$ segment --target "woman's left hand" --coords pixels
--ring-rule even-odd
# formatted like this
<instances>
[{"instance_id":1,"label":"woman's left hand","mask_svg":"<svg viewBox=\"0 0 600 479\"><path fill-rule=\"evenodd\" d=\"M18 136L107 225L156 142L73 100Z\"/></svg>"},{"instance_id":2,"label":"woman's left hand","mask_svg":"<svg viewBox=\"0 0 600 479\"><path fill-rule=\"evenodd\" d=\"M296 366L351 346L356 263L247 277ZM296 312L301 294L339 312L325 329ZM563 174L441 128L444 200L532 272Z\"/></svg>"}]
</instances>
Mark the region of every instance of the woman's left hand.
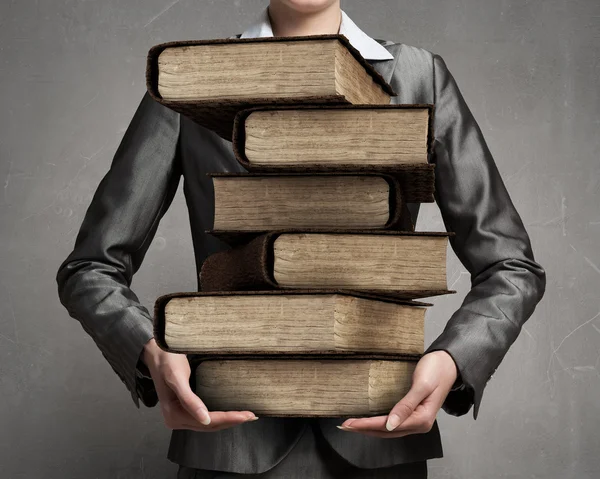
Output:
<instances>
[{"instance_id":1,"label":"woman's left hand","mask_svg":"<svg viewBox=\"0 0 600 479\"><path fill-rule=\"evenodd\" d=\"M377 437L392 438L419 433L426 433L430 431L434 423L437 414L458 376L458 371L452 357L445 351L440 350L428 353L421 357L413 373L411 389L392 409L388 415L354 419L347 419L339 428L346 431L355 432Z\"/></svg>"}]
</instances>

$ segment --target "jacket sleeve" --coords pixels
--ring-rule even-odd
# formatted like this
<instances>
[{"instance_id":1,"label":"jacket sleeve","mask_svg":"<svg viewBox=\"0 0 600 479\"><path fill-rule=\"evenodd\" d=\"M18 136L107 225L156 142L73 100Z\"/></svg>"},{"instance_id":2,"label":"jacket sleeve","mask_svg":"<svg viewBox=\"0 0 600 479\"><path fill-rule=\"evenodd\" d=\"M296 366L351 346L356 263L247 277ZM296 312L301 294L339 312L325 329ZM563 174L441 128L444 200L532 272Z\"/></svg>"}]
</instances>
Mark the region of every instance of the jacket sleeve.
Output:
<instances>
[{"instance_id":1,"label":"jacket sleeve","mask_svg":"<svg viewBox=\"0 0 600 479\"><path fill-rule=\"evenodd\" d=\"M445 350L453 357L459 371L462 385L452 389L442 407L447 413L456 416L465 415L474 403L473 418L477 418L484 388L545 292L546 279L544 270L534 259L529 237L508 193L479 127L441 56L433 53L435 102L434 119L433 160L436 165L435 180L435 198L441 212L446 229L456 233L449 241L454 252L471 275L471 288L459 308L450 318L440 336L426 349L425 354L437 350Z\"/></svg>"},{"instance_id":2,"label":"jacket sleeve","mask_svg":"<svg viewBox=\"0 0 600 479\"><path fill-rule=\"evenodd\" d=\"M159 222L171 204L177 189L181 175L179 148L180 115L154 101L146 91L116 152L109 170L99 184L86 213L72 251L59 267L56 277L59 297L71 317L77 319L129 390L135 405L139 408L139 398L148 407L156 405L157 399L153 384L139 358L144 346L153 336L152 318L130 287L133 275L137 272L156 232Z\"/></svg>"}]
</instances>

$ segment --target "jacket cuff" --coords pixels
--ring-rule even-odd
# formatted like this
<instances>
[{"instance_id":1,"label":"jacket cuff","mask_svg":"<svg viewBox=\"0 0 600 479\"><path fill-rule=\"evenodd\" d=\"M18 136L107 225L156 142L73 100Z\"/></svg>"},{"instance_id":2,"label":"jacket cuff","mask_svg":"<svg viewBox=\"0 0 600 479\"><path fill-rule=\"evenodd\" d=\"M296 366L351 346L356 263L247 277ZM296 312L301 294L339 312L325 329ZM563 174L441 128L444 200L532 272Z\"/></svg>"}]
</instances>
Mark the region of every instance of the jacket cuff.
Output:
<instances>
[{"instance_id":1,"label":"jacket cuff","mask_svg":"<svg viewBox=\"0 0 600 479\"><path fill-rule=\"evenodd\" d=\"M154 407L158 402L158 398L155 386L149 370L142 360L141 357L143 350L141 351L136 368L136 395L146 407ZM136 402L136 398L134 398L134 402Z\"/></svg>"},{"instance_id":2,"label":"jacket cuff","mask_svg":"<svg viewBox=\"0 0 600 479\"><path fill-rule=\"evenodd\" d=\"M115 344L111 350L114 354L111 358L107 357L112 367L130 392L133 401L136 407L140 409L140 399L145 406L151 407L157 404L157 398L154 384L147 368L141 360L141 355L146 344L149 340L153 338L153 330L151 322L145 319L136 324L136 328L130 328L127 334L121 334L112 336L122 344Z\"/></svg>"},{"instance_id":3,"label":"jacket cuff","mask_svg":"<svg viewBox=\"0 0 600 479\"><path fill-rule=\"evenodd\" d=\"M459 373L450 391L454 391L461 390L465 389L466 386L462 380L462 377L460 373Z\"/></svg>"}]
</instances>

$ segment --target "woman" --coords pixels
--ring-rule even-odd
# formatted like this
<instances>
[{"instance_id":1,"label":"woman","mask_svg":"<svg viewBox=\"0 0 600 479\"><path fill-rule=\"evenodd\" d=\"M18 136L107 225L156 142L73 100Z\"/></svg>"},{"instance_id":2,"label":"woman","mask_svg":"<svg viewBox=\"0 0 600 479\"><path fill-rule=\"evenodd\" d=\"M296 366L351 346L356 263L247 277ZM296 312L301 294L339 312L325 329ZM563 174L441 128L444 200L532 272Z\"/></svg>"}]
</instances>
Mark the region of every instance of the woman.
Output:
<instances>
[{"instance_id":1,"label":"woman","mask_svg":"<svg viewBox=\"0 0 600 479\"><path fill-rule=\"evenodd\" d=\"M108 172L100 184L84 220L72 254L60 266L57 276L61 301L88 332L130 390L135 403L153 406L158 402L166 424L173 432L168 458L180 465L178 478L367 478L427 478L427 459L443 456L435 418L440 408L453 415L464 415L473 404L476 420L483 389L545 291L545 271L534 260L529 238L508 194L478 126L442 58L426 50L395 42L370 38L341 10L339 0L271 0L259 21L238 37L281 36L342 33L399 93L392 103L435 103L433 157L436 168L436 199L447 229L456 233L449 243L472 276L472 288L439 337L427 348L413 375L412 388L386 416L357 419L256 418L251 411L208 411L201 399L190 388L190 366L186 356L162 351L153 339L150 317L129 287L133 274L138 270L160 220L171 204L181 176L186 178L184 191L190 214L197 270L206 256L222 247L203 233L215 212L205 171L232 171L236 166L230 143L144 96ZM409 205L415 222L419 205Z\"/></svg>"}]
</instances>

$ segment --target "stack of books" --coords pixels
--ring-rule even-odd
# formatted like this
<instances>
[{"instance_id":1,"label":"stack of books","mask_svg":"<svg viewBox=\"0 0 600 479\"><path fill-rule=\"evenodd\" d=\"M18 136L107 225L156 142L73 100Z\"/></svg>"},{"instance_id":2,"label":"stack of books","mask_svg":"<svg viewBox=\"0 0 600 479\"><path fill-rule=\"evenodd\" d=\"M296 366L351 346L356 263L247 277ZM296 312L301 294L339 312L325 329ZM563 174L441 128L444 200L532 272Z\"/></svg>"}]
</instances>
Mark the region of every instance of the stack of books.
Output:
<instances>
[{"instance_id":1,"label":"stack of books","mask_svg":"<svg viewBox=\"0 0 600 479\"><path fill-rule=\"evenodd\" d=\"M210 410L251 410L259 416L369 416L387 413L410 388L412 373L424 350L424 316L429 304L415 299L448 293L446 277L446 254L449 232L416 232L406 204L434 201L434 166L427 161L431 150L433 105L390 104L393 89L342 35L307 36L172 42L154 46L148 54L147 87L154 99L232 141L235 156L247 172L211 172L216 202L212 234L230 246L206 258L200 271L200 292L177 292L158 297L153 311L156 342L167 351L194 355L193 388Z\"/></svg>"}]
</instances>

